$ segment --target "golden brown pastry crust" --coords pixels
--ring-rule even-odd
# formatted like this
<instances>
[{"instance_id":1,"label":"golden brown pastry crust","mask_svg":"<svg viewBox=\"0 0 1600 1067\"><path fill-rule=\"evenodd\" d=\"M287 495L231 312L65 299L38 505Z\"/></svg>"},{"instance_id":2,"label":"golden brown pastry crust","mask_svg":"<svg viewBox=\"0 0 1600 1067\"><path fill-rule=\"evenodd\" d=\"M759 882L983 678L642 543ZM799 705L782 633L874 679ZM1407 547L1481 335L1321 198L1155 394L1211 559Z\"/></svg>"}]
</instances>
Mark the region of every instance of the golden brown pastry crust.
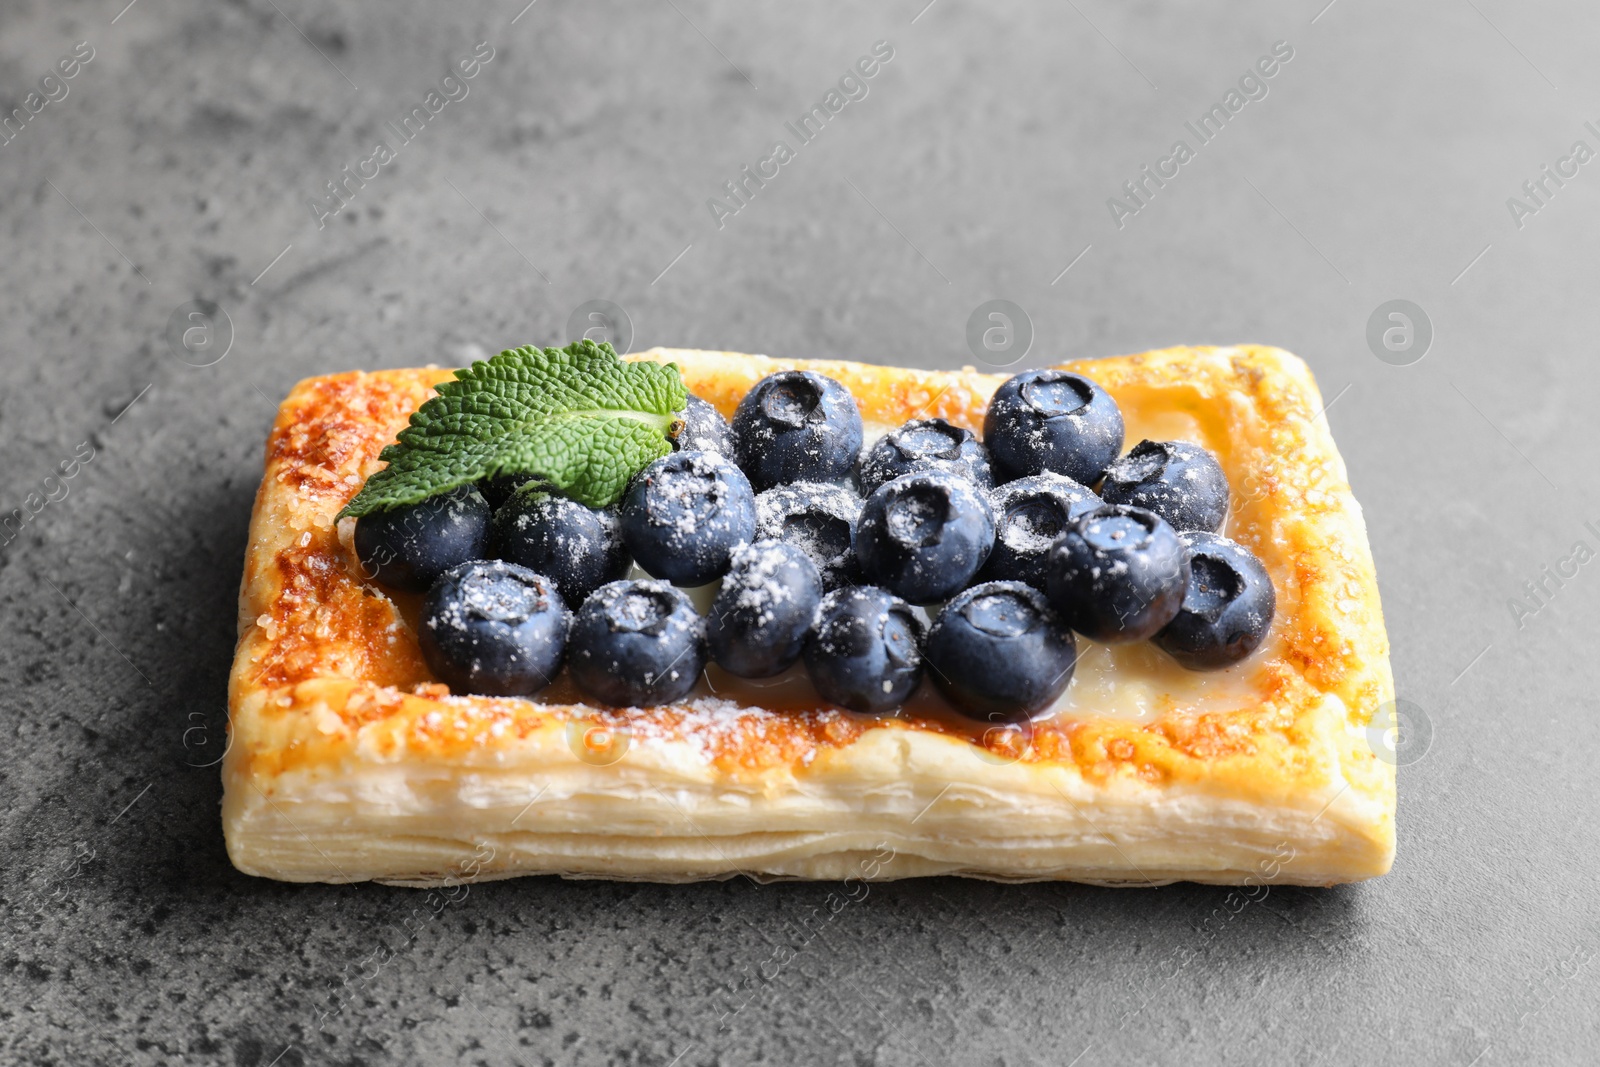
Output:
<instances>
[{"instance_id":1,"label":"golden brown pastry crust","mask_svg":"<svg viewBox=\"0 0 1600 1067\"><path fill-rule=\"evenodd\" d=\"M1064 878L1094 882L1334 883L1384 874L1393 859L1394 768L1374 756L1363 731L1393 688L1371 551L1312 377L1300 359L1272 347L1177 348L1062 366L1091 376L1115 397L1137 431L1194 437L1216 452L1237 493L1227 532L1259 553L1280 595L1273 640L1250 663L1248 698L1224 708L1171 706L1151 722L1095 716L1041 723L1019 759L1001 739L935 720L873 720L830 709L770 711L709 706L611 711L570 704L453 696L427 672L400 599L363 580L337 513L376 468L379 454L448 369L343 373L299 382L278 412L254 509L241 589L238 648L230 681L230 748L224 763L224 826L231 857L242 871L291 880L382 880L414 884L537 873L660 879L859 876L861 857L893 851L875 878L950 872L1005 879ZM677 362L689 388L729 415L752 384L778 368L816 369L845 383L873 423L936 415L980 431L986 402L1005 376L659 348L635 357ZM594 721L632 735L627 755L606 767L577 758L571 731Z\"/></svg>"}]
</instances>

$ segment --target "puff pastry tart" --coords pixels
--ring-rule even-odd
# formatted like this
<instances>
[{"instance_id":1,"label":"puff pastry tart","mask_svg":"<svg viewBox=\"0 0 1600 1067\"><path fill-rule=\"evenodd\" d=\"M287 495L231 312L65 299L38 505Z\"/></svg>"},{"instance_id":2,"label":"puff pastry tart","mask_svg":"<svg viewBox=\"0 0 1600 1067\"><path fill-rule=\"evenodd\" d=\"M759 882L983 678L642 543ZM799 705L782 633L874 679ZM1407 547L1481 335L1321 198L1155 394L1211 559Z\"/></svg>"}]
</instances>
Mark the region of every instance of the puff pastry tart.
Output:
<instances>
[{"instance_id":1,"label":"puff pastry tart","mask_svg":"<svg viewBox=\"0 0 1600 1067\"><path fill-rule=\"evenodd\" d=\"M1062 366L1097 383L1120 407L1128 441L1188 441L1213 453L1233 490L1222 533L1259 557L1277 597L1271 627L1254 653L1223 670L1187 671L1156 644L1078 642L1075 677L1043 715L995 726L953 714L927 680L891 714L863 715L823 701L800 671L747 682L710 666L686 697L645 709L588 703L567 672L529 698L454 693L430 669L418 639L421 599L366 578L343 509L384 462L378 456L452 372L435 368L337 374L299 382L278 411L251 520L229 692L230 745L223 762L223 822L230 859L243 872L282 880L430 885L531 874L639 880L892 878L946 874L1015 881L1053 879L1120 885L1174 882L1332 884L1385 874L1394 852L1395 772L1368 744L1367 726L1394 689L1370 546L1312 376L1299 358L1270 347L1177 348ZM659 348L628 359L677 364L687 389L730 418L755 384L779 369L816 371L845 386L860 408L866 445L910 419L937 417L978 433L1004 376Z\"/></svg>"}]
</instances>

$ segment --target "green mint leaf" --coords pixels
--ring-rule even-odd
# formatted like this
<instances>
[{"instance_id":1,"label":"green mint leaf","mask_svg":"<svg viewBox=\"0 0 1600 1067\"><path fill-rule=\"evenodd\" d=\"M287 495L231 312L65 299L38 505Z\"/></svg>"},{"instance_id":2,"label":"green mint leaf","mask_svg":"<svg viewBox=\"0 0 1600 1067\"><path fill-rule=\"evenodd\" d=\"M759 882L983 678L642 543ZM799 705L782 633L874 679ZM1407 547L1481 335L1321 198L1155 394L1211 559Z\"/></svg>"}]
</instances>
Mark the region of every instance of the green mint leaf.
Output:
<instances>
[{"instance_id":1,"label":"green mint leaf","mask_svg":"<svg viewBox=\"0 0 1600 1067\"><path fill-rule=\"evenodd\" d=\"M506 351L461 371L411 416L410 425L379 455L389 465L373 474L339 516L357 516L410 504L493 475L532 475L547 486L591 507L609 506L621 496L632 477L647 464L671 452L669 434L687 404L687 392L676 365L621 361L610 344L581 340L562 349L526 346Z\"/></svg>"}]
</instances>

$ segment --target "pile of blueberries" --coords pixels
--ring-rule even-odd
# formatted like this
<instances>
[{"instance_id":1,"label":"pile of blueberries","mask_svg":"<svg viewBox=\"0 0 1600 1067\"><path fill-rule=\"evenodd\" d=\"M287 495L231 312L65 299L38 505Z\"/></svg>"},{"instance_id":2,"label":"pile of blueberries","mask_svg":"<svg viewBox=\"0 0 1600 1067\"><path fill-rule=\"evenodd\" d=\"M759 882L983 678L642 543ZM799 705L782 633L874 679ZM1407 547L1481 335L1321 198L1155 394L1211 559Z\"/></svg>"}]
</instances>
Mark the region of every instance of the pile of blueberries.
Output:
<instances>
[{"instance_id":1,"label":"pile of blueberries","mask_svg":"<svg viewBox=\"0 0 1600 1067\"><path fill-rule=\"evenodd\" d=\"M617 507L597 511L532 484L497 479L358 520L353 541L367 575L396 588L425 593L419 638L429 667L458 694L529 695L549 684L565 662L573 682L587 697L612 706L658 706L687 697L708 661L741 678L772 678L801 660L819 696L863 714L892 712L915 691L925 672L957 711L984 722L1020 721L1047 709L1069 685L1078 654L1074 632L1102 644L1152 640L1186 669L1209 670L1234 665L1260 646L1276 610L1272 581L1253 552L1220 534L1230 490L1215 456L1190 442L1145 440L1123 456L1124 420L1112 397L1086 376L1038 369L1009 378L992 398L981 438L938 417L907 422L863 451L863 423L855 400L841 383L815 372L784 370L757 383L730 422L692 395L672 453L640 471ZM721 581L705 618L682 590ZM654 578L627 579L634 563ZM913 605L932 609L930 627Z\"/></svg>"}]
</instances>

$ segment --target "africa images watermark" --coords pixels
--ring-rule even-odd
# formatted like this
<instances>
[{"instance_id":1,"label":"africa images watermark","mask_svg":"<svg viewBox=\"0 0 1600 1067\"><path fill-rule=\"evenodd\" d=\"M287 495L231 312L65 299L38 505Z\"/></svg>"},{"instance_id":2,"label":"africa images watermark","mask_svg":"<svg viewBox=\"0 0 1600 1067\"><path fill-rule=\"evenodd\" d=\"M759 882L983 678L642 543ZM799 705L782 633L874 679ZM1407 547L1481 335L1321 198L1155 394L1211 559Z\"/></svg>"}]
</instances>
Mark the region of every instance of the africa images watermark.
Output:
<instances>
[{"instance_id":1,"label":"africa images watermark","mask_svg":"<svg viewBox=\"0 0 1600 1067\"><path fill-rule=\"evenodd\" d=\"M17 538L26 526L49 505L66 499L70 492L69 482L97 455L96 448L88 439L78 445L71 456L60 461L56 469L59 473L45 474L40 483L41 490L29 491L22 506L0 514L0 547L7 545Z\"/></svg>"},{"instance_id":2,"label":"africa images watermark","mask_svg":"<svg viewBox=\"0 0 1600 1067\"><path fill-rule=\"evenodd\" d=\"M862 56L821 99L795 121L784 124L802 148L818 137L830 120L838 116L849 103L865 99L870 90L869 81L896 55L892 43L882 39L872 46L870 55ZM781 139L769 146L767 154L752 167L748 164L743 166L738 177L724 182L723 188L728 199L714 197L706 199L706 206L719 230L725 227L726 219L735 215L750 203L756 193L779 175L781 168L797 157L797 150Z\"/></svg>"},{"instance_id":3,"label":"africa images watermark","mask_svg":"<svg viewBox=\"0 0 1600 1067\"><path fill-rule=\"evenodd\" d=\"M1519 231L1524 227L1528 218L1538 213L1568 181L1578 176L1581 167L1596 157L1596 151L1581 139L1574 142L1566 155L1559 157L1554 164L1542 163L1538 177L1522 182L1521 191L1525 199L1514 196L1507 198L1506 204L1512 220ZM1584 128L1600 142L1600 129L1591 121L1585 121Z\"/></svg>"},{"instance_id":4,"label":"africa images watermark","mask_svg":"<svg viewBox=\"0 0 1600 1067\"><path fill-rule=\"evenodd\" d=\"M1261 56L1238 80L1236 88L1230 88L1221 101L1202 114L1197 123L1185 120L1184 126L1196 140L1197 146L1192 148L1186 139L1175 140L1168 155L1157 160L1154 166L1144 164L1138 176L1124 183L1123 189L1126 199L1110 196L1106 202L1112 220L1119 230L1125 227L1127 219L1139 213L1169 181L1179 176L1182 166L1197 158L1198 148L1210 143L1249 102L1263 100L1269 94L1269 82L1294 56L1294 49L1285 39L1272 44L1270 54Z\"/></svg>"},{"instance_id":5,"label":"africa images watermark","mask_svg":"<svg viewBox=\"0 0 1600 1067\"><path fill-rule=\"evenodd\" d=\"M61 57L53 69L39 78L37 91L29 91L18 107L13 108L0 121L0 146L8 145L21 134L29 122L42 113L49 104L63 101L71 91L67 82L76 77L96 55L94 48L86 41L79 41L70 53Z\"/></svg>"},{"instance_id":6,"label":"africa images watermark","mask_svg":"<svg viewBox=\"0 0 1600 1067\"><path fill-rule=\"evenodd\" d=\"M1554 562L1545 564L1536 577L1526 580L1522 585L1523 597L1507 597L1507 605L1519 631L1526 628L1528 621L1548 606L1567 584L1578 576L1580 569L1596 556L1595 548L1586 540L1578 537L1574 542L1569 551ZM1584 530L1600 543L1600 528L1593 520L1584 524Z\"/></svg>"},{"instance_id":7,"label":"africa images watermark","mask_svg":"<svg viewBox=\"0 0 1600 1067\"><path fill-rule=\"evenodd\" d=\"M357 162L354 171L346 164L336 179L325 182L331 200L308 199L308 205L319 230L325 228L327 220L340 214L358 192L379 175L383 167L393 162L402 149L419 135L431 119L439 115L449 103L464 100L471 90L468 84L497 53L487 41L478 42L471 54L457 62L452 72L441 78L438 89L429 89L420 104L412 107L397 124L391 121L386 123L396 139L394 147L386 140L378 142L370 156Z\"/></svg>"}]
</instances>

